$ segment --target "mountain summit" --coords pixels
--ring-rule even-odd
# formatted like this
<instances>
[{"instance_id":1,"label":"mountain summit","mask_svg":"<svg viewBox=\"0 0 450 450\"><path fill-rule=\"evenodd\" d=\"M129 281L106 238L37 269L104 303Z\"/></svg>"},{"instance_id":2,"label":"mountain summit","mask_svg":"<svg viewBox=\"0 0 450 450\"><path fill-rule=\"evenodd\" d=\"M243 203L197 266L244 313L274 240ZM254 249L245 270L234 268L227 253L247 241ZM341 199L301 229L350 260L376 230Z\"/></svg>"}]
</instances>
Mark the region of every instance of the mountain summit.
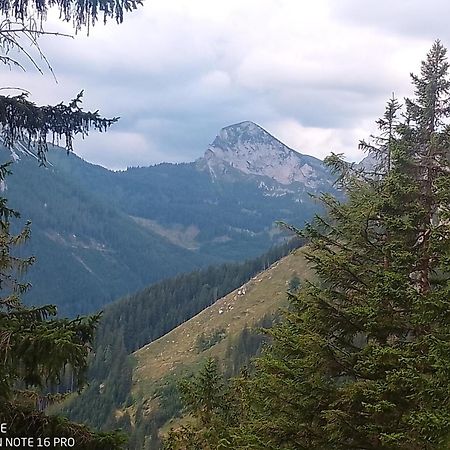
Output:
<instances>
[{"instance_id":1,"label":"mountain summit","mask_svg":"<svg viewBox=\"0 0 450 450\"><path fill-rule=\"evenodd\" d=\"M219 167L223 167L223 162L247 174L267 176L285 185L298 182L308 187L317 187L323 177L324 168L321 161L313 157L301 154L291 149L258 125L250 121L246 121L222 128L205 153L204 157L210 170Z\"/></svg>"}]
</instances>

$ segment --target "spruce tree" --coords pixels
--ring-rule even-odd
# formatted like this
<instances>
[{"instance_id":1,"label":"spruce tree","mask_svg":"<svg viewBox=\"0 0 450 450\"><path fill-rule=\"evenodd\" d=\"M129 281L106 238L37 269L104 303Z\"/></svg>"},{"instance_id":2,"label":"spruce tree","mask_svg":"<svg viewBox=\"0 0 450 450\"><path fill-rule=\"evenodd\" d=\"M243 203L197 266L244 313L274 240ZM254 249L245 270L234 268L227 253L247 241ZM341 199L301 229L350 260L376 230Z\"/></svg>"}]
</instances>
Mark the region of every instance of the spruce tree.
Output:
<instances>
[{"instance_id":1,"label":"spruce tree","mask_svg":"<svg viewBox=\"0 0 450 450\"><path fill-rule=\"evenodd\" d=\"M406 101L405 121L397 121L398 104L392 99L388 104L385 116L379 122L381 133L380 138L371 145L385 167L376 174L363 174L348 167L336 156L328 160L341 174L340 181L347 194L346 202L342 203L328 195L321 196L328 213L326 218L319 218L300 233L310 241L307 257L317 275L316 281L303 284L301 291L290 296L291 307L283 322L272 330L273 345L258 362L256 375L243 383L248 390L249 418L234 432L234 448L287 449L368 449L403 450L436 449L444 445L450 432L450 356L450 204L449 127L445 121L450 112L447 52L437 40L422 65L421 75L412 77L416 97Z\"/></svg>"},{"instance_id":2,"label":"spruce tree","mask_svg":"<svg viewBox=\"0 0 450 450\"><path fill-rule=\"evenodd\" d=\"M42 36L62 37L63 33L48 31L44 27L48 12L52 9L58 11L60 20L72 22L76 31L95 25L101 17L105 23L109 18L119 23L123 21L124 13L132 11L142 4L142 0L87 0L82 2L71 0L25 0L13 2L6 0L0 0L0 64L25 70L22 59L28 60L35 69L42 73L42 62L53 73L52 67L40 47L39 41ZM108 127L118 120L117 117L109 119L101 117L98 111L83 111L81 104L83 90L67 104L62 102L56 105L38 106L28 98L30 94L25 88L5 88L3 89L20 91L19 95L0 95L0 142L9 148L22 144L35 151L40 161L44 162L48 147L47 140L50 135L57 144L61 139L68 151L73 151L73 137L80 133L84 138L90 130L106 131Z\"/></svg>"},{"instance_id":3,"label":"spruce tree","mask_svg":"<svg viewBox=\"0 0 450 450\"><path fill-rule=\"evenodd\" d=\"M185 407L185 412L195 420L190 424L181 426L177 429L172 429L165 440L163 448L167 450L206 450L220 448L227 448L230 443L230 438L227 431L237 418L233 413L231 391L224 381L216 360L212 358L208 358L199 372L192 380L185 379L180 382L179 387L182 401Z\"/></svg>"}]
</instances>

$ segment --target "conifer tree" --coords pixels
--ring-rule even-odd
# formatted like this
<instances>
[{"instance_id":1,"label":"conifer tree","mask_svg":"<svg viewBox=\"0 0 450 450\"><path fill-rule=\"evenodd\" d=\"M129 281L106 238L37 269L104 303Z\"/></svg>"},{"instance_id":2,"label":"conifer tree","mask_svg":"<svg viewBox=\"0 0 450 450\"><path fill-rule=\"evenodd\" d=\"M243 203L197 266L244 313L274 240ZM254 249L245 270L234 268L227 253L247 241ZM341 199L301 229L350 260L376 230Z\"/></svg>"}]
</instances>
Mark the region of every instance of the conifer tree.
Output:
<instances>
[{"instance_id":1,"label":"conifer tree","mask_svg":"<svg viewBox=\"0 0 450 450\"><path fill-rule=\"evenodd\" d=\"M420 76L412 76L416 96L406 101L406 120L397 123L398 102L390 100L385 115L380 121L381 137L371 145L385 165L380 175L368 176L351 170L336 156L328 160L341 174L341 182L347 194L347 201L342 203L328 195L321 196L329 215L325 218L319 218L300 233L310 240L308 258L317 275L316 282L304 283L300 292L290 296L291 307L283 322L272 330L273 345L258 362L256 375L244 383L248 390L249 418L234 434L234 448L275 449L358 449L409 450L436 449L444 445L450 433L450 339L450 206L449 127L445 120L450 115L447 52L437 40L423 63Z\"/></svg>"},{"instance_id":2,"label":"conifer tree","mask_svg":"<svg viewBox=\"0 0 450 450\"><path fill-rule=\"evenodd\" d=\"M99 315L71 320L54 318L56 311L55 306L28 307L21 304L21 295L29 289L30 285L22 281L22 275L34 261L34 257L24 258L18 257L18 247L29 238L30 230L28 225L18 234L11 233L11 219L18 216L17 212L9 208L5 198L0 198L0 358L2 362L0 366L0 421L7 424L7 436L14 437L73 437L78 448L109 449L119 448L123 442L123 438L117 434L95 433L83 426L72 423L59 417L44 415L43 409L60 396L44 395L41 390L57 383L66 370L72 370L75 384L79 387L83 386L87 363L87 359L94 332L99 319ZM0 166L0 182L9 173L8 164Z\"/></svg>"},{"instance_id":3,"label":"conifer tree","mask_svg":"<svg viewBox=\"0 0 450 450\"><path fill-rule=\"evenodd\" d=\"M29 62L42 74L42 61L53 74L53 69L39 45L40 37L47 35L56 37L66 36L61 33L49 31L44 28L45 20L51 9L58 11L60 20L72 23L76 31L94 26L101 17L105 23L109 18L119 23L123 21L124 13L132 11L142 4L142 0L88 0L81 2L70 0L26 0L11 2L7 0L0 0L0 64L25 70L21 57ZM86 136L90 130L106 131L118 118L107 119L100 116L99 111L83 111L81 104L83 90L67 104L62 102L56 105L38 106L29 99L29 92L20 88L12 88L21 91L18 95L0 95L0 142L10 148L19 144L26 145L35 151L41 162L45 162L45 155L48 148L47 140L50 135L57 144L61 138L68 152L73 150L73 137L78 134Z\"/></svg>"},{"instance_id":4,"label":"conifer tree","mask_svg":"<svg viewBox=\"0 0 450 450\"><path fill-rule=\"evenodd\" d=\"M377 120L377 124L379 129L379 136L371 136L372 143L362 140L358 147L368 153L376 162L372 176L389 172L391 168L391 161L392 157L391 153L398 135L399 119L398 113L401 108L400 104L394 95L388 102L383 117ZM367 174L367 169L365 171Z\"/></svg>"},{"instance_id":5,"label":"conifer tree","mask_svg":"<svg viewBox=\"0 0 450 450\"><path fill-rule=\"evenodd\" d=\"M208 358L199 372L192 380L182 380L179 386L182 401L185 407L186 412L194 418L194 422L176 429L172 429L164 443L164 450L206 450L220 448L229 448L230 440L226 430L233 424L236 419L232 412L231 390L225 383L216 360L212 358Z\"/></svg>"}]
</instances>

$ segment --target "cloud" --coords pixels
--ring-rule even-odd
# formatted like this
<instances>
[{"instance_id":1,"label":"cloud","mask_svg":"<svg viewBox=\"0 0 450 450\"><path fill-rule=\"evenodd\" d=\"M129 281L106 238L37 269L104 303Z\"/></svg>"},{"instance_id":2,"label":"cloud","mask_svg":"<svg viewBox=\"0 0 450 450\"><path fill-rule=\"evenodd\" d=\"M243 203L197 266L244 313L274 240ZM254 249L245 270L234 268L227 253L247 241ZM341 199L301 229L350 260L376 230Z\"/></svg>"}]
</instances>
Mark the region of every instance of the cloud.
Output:
<instances>
[{"instance_id":1,"label":"cloud","mask_svg":"<svg viewBox=\"0 0 450 450\"><path fill-rule=\"evenodd\" d=\"M191 161L201 156L220 128L244 120L252 120L302 152L322 157L333 149L342 149L352 158L359 158L357 142L372 132L375 119L383 113L385 101L394 90L399 97L410 94L408 72L416 72L434 37L431 32L442 32L444 43L450 43L450 33L444 25L446 14L430 15L430 9L445 12L449 8L442 2L409 2L407 11L403 2L359 2L355 0L302 2L295 0L230 0L220 3L203 0L152 0L126 17L123 24L97 24L87 37L82 31L74 38L44 38L41 46L54 67L58 85L49 74L42 76L31 70L26 73L5 70L0 75L2 86L19 85L33 92L33 100L42 104L70 100L81 88L85 90L84 108L98 110L107 117L120 116L121 120L106 134L93 135L76 146L76 151L89 160L114 168L149 164L162 161ZM51 15L47 27L60 32L71 32L71 27Z\"/></svg>"},{"instance_id":2,"label":"cloud","mask_svg":"<svg viewBox=\"0 0 450 450\"><path fill-rule=\"evenodd\" d=\"M368 131L374 127L369 123L361 123L350 131L337 128L311 127L306 127L294 119L285 119L268 124L277 137L292 148L297 150L301 153L305 153L305 149L310 149L309 153L321 159L333 152L337 154L343 153L345 158L350 161L359 161L364 155L358 148L357 144L361 138L369 137Z\"/></svg>"},{"instance_id":3,"label":"cloud","mask_svg":"<svg viewBox=\"0 0 450 450\"><path fill-rule=\"evenodd\" d=\"M337 19L349 24L361 27L370 27L384 33L388 32L397 37L405 36L417 40L425 40L429 46L430 42L438 38L449 42L450 36L450 30L448 26L448 18L450 14L450 3L445 0L430 0L426 2L419 0L398 1L382 0L368 0L364 2L356 0L342 0L330 3Z\"/></svg>"},{"instance_id":4,"label":"cloud","mask_svg":"<svg viewBox=\"0 0 450 450\"><path fill-rule=\"evenodd\" d=\"M83 158L93 163L102 165L114 170L118 170L127 167L151 165L160 162L163 155L155 148L141 134L129 132L118 132L113 130L106 133L94 134L87 139L77 139L75 145L79 153L83 155Z\"/></svg>"}]
</instances>

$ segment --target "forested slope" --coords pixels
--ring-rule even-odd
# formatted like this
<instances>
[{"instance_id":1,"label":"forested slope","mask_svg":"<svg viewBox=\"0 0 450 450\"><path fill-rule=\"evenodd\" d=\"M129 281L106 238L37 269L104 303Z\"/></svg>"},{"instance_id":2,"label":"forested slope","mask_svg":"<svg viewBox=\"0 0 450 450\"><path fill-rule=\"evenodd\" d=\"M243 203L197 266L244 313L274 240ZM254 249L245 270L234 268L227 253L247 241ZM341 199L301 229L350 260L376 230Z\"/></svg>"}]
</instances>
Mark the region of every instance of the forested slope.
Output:
<instances>
[{"instance_id":1,"label":"forested slope","mask_svg":"<svg viewBox=\"0 0 450 450\"><path fill-rule=\"evenodd\" d=\"M161 279L211 263L214 259L177 246L146 228L138 225L135 221L116 207L113 201L109 202L102 200L82 184L75 181L53 166L39 167L33 158L24 158L11 166L12 175L7 178L6 186L9 205L20 212L23 222L31 218L31 238L22 249L23 254L36 256L36 262L26 275L33 286L25 300L34 304L54 303L58 305L60 314L71 316L97 310L118 297Z\"/></svg>"},{"instance_id":2,"label":"forested slope","mask_svg":"<svg viewBox=\"0 0 450 450\"><path fill-rule=\"evenodd\" d=\"M64 407L64 413L73 420L87 423L94 426L107 429L122 425L132 431L130 423L122 420L115 413L116 409L121 409L131 404L137 406L139 402L131 395L132 377L134 361L129 355L140 347L157 339L206 308L213 304L220 298L239 287L301 243L297 241L282 247L275 248L261 257L242 263L228 263L220 266L208 268L158 283L134 295L121 299L106 308L97 335L93 358L89 377L91 385L78 397L71 398ZM253 323L253 319L249 317L248 323Z\"/></svg>"}]
</instances>

